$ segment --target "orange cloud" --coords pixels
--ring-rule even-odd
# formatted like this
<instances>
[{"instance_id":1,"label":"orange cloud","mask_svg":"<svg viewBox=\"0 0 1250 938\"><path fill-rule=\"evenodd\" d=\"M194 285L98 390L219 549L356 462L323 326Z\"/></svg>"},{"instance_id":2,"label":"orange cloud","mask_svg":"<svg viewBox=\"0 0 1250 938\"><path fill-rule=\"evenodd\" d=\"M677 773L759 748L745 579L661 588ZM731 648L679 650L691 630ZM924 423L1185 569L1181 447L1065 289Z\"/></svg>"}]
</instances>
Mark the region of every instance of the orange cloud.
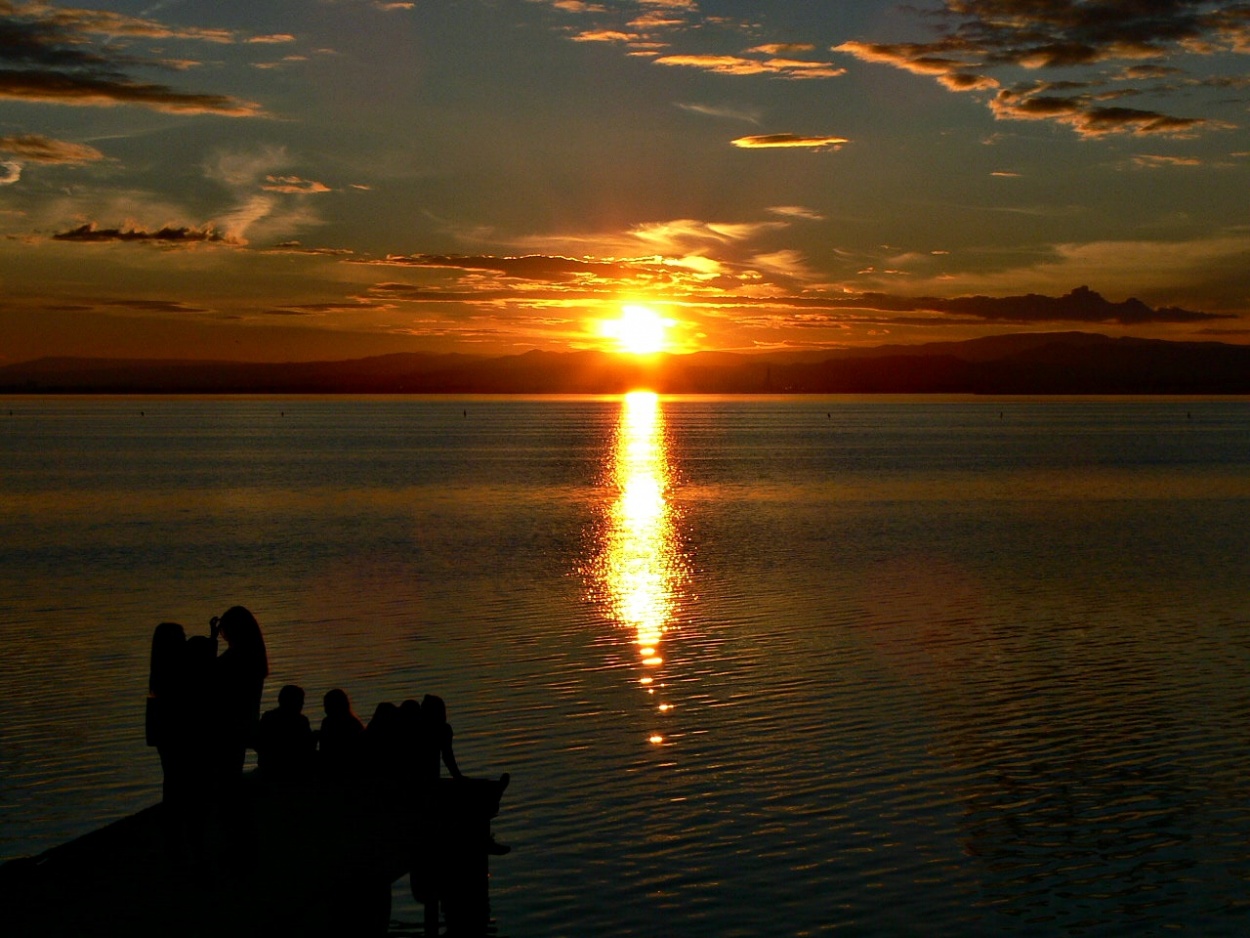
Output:
<instances>
[{"instance_id":1,"label":"orange cloud","mask_svg":"<svg viewBox=\"0 0 1250 938\"><path fill-rule=\"evenodd\" d=\"M103 160L104 156L100 151L88 145L67 142L35 134L25 134L16 136L0 137L0 152L8 153L33 162L51 164L79 164Z\"/></svg>"},{"instance_id":2,"label":"orange cloud","mask_svg":"<svg viewBox=\"0 0 1250 938\"><path fill-rule=\"evenodd\" d=\"M776 134L752 135L734 139L731 143L737 147L747 149L790 148L825 149L838 149L850 140L836 136L802 136L789 133L778 133Z\"/></svg>"},{"instance_id":3,"label":"orange cloud","mask_svg":"<svg viewBox=\"0 0 1250 938\"><path fill-rule=\"evenodd\" d=\"M715 73L738 76L759 75L774 75L794 79L809 79L835 77L845 74L845 68L835 67L831 62L813 62L785 59L756 59L730 55L675 54L655 58L656 64L680 67L692 67Z\"/></svg>"}]
</instances>

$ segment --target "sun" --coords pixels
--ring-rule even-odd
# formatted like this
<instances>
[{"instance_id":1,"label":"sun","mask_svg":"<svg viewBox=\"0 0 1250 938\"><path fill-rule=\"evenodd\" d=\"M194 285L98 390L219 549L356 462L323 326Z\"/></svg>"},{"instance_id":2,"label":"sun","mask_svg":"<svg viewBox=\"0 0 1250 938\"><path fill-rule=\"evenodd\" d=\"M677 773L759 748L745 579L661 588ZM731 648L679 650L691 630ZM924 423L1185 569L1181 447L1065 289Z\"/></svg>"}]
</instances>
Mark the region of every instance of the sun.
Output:
<instances>
[{"instance_id":1,"label":"sun","mask_svg":"<svg viewBox=\"0 0 1250 938\"><path fill-rule=\"evenodd\" d=\"M602 321L602 330L605 336L616 339L619 351L637 355L648 355L664 351L668 346L666 333L671 322L649 307L638 305L623 306L619 319Z\"/></svg>"}]
</instances>

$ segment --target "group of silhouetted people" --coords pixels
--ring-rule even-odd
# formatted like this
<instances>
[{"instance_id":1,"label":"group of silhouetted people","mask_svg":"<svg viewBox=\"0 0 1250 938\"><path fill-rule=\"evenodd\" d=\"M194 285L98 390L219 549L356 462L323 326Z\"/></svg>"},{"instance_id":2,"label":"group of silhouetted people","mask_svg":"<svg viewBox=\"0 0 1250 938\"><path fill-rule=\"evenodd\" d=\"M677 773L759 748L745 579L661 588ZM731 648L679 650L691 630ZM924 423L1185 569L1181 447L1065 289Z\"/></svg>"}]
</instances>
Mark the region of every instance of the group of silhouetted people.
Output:
<instances>
[{"instance_id":1,"label":"group of silhouetted people","mask_svg":"<svg viewBox=\"0 0 1250 938\"><path fill-rule=\"evenodd\" d=\"M253 737L269 662L259 623L247 609L238 605L211 620L211 635L187 637L181 624L164 622L155 629L152 645L146 723L147 742L158 749L164 774L163 793L167 847L173 852L185 840L194 860L203 859L204 821L212 805L221 807L228 829L243 823L236 788ZM226 650L218 655L219 639L226 641Z\"/></svg>"},{"instance_id":2,"label":"group of silhouetted people","mask_svg":"<svg viewBox=\"0 0 1250 938\"><path fill-rule=\"evenodd\" d=\"M277 707L260 714L263 685L269 671L265 642L255 617L240 605L211 620L211 634L187 636L181 624L161 623L153 635L146 727L148 744L157 747L163 771L163 819L167 850L176 858L188 853L193 864L204 860L206 818L213 809L221 812L227 869L245 873L254 822L240 784L247 748L255 748L259 780L272 789L313 784L330 786L349 798L362 784L432 792L444 763L453 779L464 779L456 761L444 701L436 696L378 704L367 726L358 718L345 691L336 687L323 695L324 716L317 731L304 714L305 690L291 683L280 690ZM491 838L485 848L492 853L508 852ZM496 803L509 779L506 774L497 783ZM218 655L219 637L228 647Z\"/></svg>"},{"instance_id":3,"label":"group of silhouetted people","mask_svg":"<svg viewBox=\"0 0 1250 938\"><path fill-rule=\"evenodd\" d=\"M347 693L338 687L329 691L323 697L324 716L317 731L303 713L305 689L293 684L284 686L278 694L278 706L260 716L255 742L261 779L279 785L318 781L349 784L356 781L387 782L421 785L438 779L444 763L453 778L462 778L452 747L452 732L442 698L427 694L421 702L409 698L399 705L389 702L379 703L367 727L354 712Z\"/></svg>"}]
</instances>

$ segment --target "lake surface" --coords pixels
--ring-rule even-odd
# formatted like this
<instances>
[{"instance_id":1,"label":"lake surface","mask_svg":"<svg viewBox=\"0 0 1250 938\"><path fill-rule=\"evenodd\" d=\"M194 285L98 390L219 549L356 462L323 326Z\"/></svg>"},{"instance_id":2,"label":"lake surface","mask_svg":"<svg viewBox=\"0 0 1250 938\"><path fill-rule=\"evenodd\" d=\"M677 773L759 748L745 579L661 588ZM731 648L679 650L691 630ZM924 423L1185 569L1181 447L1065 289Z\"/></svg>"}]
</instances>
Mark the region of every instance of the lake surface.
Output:
<instances>
[{"instance_id":1,"label":"lake surface","mask_svg":"<svg viewBox=\"0 0 1250 938\"><path fill-rule=\"evenodd\" d=\"M209 617L241 602L262 622L272 663L264 707L286 682L304 685L315 724L324 690L343 686L366 718L376 703L436 692L447 698L460 766L469 774L514 776L494 832L515 851L492 863L492 907L501 937L613 936L1241 935L1250 917L1250 401L1180 400L659 399L3 398L0 416L0 859L38 852L159 799L160 767L141 730L151 630L166 619L206 633ZM420 918L400 883L393 915L409 925Z\"/></svg>"}]
</instances>

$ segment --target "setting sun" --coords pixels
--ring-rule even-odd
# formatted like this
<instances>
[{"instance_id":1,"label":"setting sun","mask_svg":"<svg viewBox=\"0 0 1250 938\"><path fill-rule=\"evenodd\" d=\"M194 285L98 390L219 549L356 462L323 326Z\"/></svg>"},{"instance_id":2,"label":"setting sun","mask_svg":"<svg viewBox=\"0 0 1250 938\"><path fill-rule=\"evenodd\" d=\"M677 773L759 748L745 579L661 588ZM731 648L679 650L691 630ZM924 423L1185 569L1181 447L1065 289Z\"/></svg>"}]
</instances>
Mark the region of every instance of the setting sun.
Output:
<instances>
[{"instance_id":1,"label":"setting sun","mask_svg":"<svg viewBox=\"0 0 1250 938\"><path fill-rule=\"evenodd\" d=\"M667 345L666 332L671 322L649 307L637 305L624 306L619 319L604 321L602 325L603 332L606 336L616 339L619 351L639 355L653 354L665 350Z\"/></svg>"}]
</instances>

